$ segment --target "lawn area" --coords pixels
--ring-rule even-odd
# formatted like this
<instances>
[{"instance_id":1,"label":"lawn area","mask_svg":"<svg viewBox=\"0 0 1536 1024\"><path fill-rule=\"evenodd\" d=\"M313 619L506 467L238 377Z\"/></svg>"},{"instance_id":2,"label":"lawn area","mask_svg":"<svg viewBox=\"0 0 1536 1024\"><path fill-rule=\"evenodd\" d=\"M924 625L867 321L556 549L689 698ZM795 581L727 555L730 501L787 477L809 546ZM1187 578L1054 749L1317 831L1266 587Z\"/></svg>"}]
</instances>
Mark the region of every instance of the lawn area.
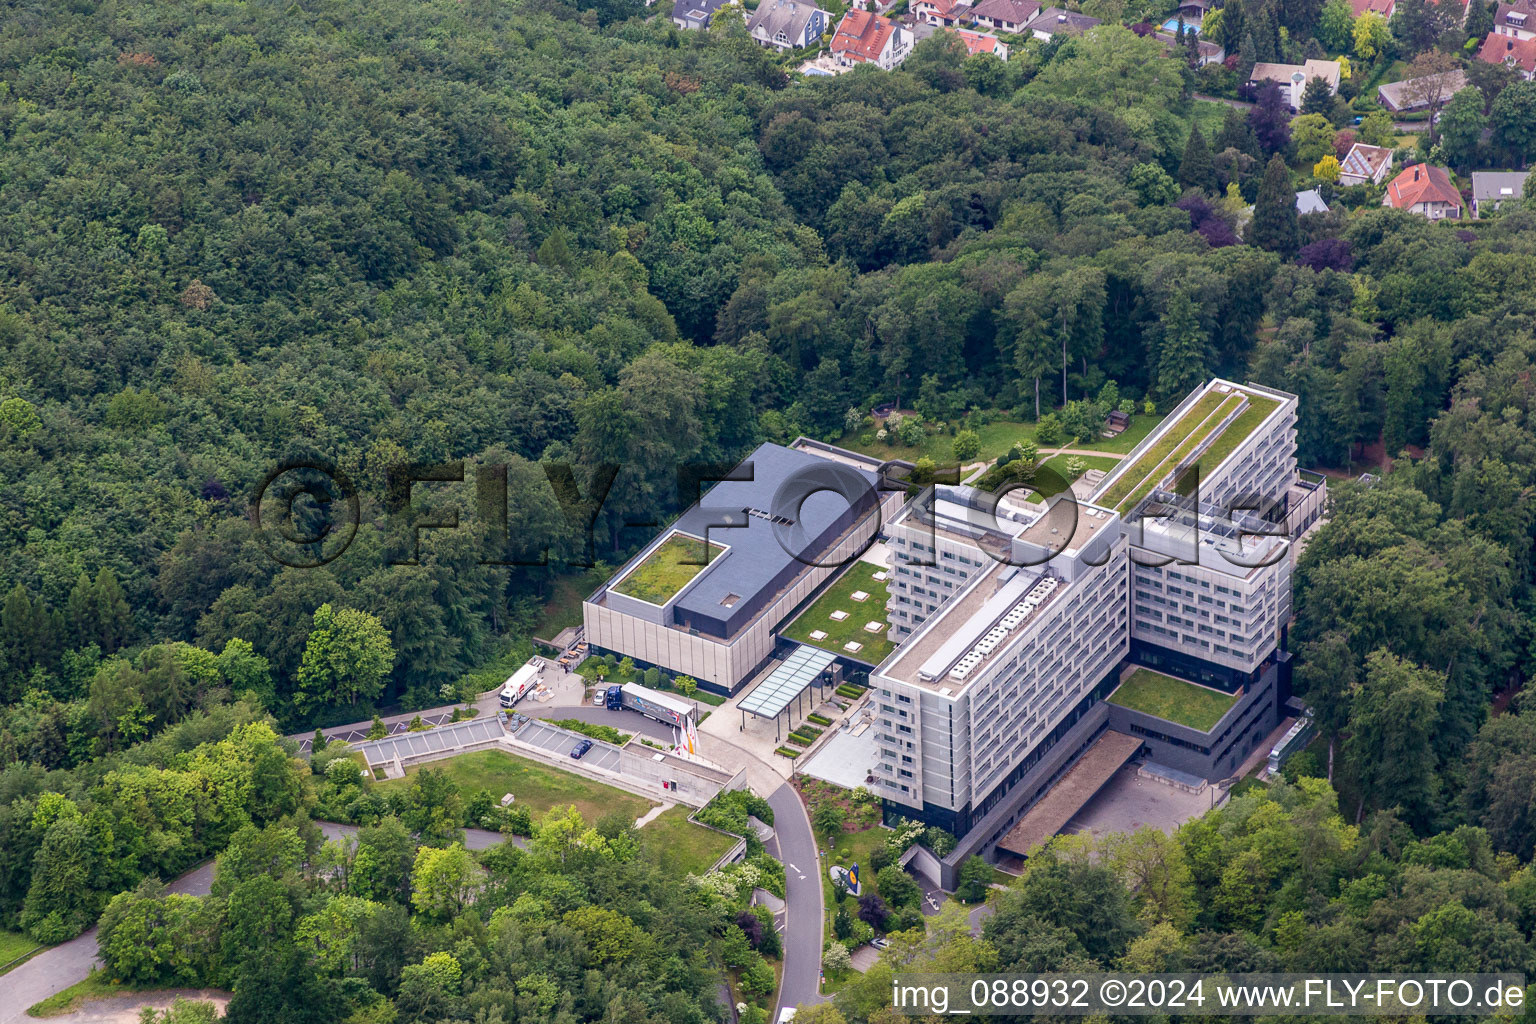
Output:
<instances>
[{"instance_id":1,"label":"lawn area","mask_svg":"<svg viewBox=\"0 0 1536 1024\"><path fill-rule=\"evenodd\" d=\"M526 806L536 820L553 807L574 804L585 820L592 823L607 813L618 811L631 818L638 818L655 805L653 801L498 750L480 750L429 763L425 767L447 771L451 780L463 791L486 790L498 801L505 792L513 793L519 806ZM408 768L406 778L374 783L375 789L381 792L409 788L419 767Z\"/></svg>"},{"instance_id":2,"label":"lawn area","mask_svg":"<svg viewBox=\"0 0 1536 1024\"><path fill-rule=\"evenodd\" d=\"M1180 680L1139 667L1108 699L1111 703L1205 732L1210 730L1236 702L1237 697Z\"/></svg>"},{"instance_id":3,"label":"lawn area","mask_svg":"<svg viewBox=\"0 0 1536 1024\"><path fill-rule=\"evenodd\" d=\"M1173 427L1140 454L1136 459L1101 497L1100 504L1125 512L1150 491L1162 476L1200 443L1214 427L1243 400L1240 394L1223 394L1213 390L1196 401Z\"/></svg>"},{"instance_id":4,"label":"lawn area","mask_svg":"<svg viewBox=\"0 0 1536 1024\"><path fill-rule=\"evenodd\" d=\"M888 595L885 584L873 579L873 574L884 571L880 565L862 560L855 563L831 583L823 593L781 633L786 638L877 665L895 648L888 625L878 633L867 632L864 627L870 620L886 624L885 605ZM842 645L851 641L863 644L862 650L847 652ZM846 611L849 616L839 621L830 617L834 610ZM864 591L868 596L864 601L855 601L851 596L854 591ZM826 632L824 639L814 639L809 635L813 631Z\"/></svg>"},{"instance_id":5,"label":"lawn area","mask_svg":"<svg viewBox=\"0 0 1536 1024\"><path fill-rule=\"evenodd\" d=\"M1097 469L1110 472L1123 460L1113 456L1075 456L1060 454L1046 459L1042 465L1049 466L1070 484L1076 480L1078 476L1069 476L1067 469L1067 463L1074 458L1080 459L1084 464L1084 473L1088 470Z\"/></svg>"},{"instance_id":6,"label":"lawn area","mask_svg":"<svg viewBox=\"0 0 1536 1024\"><path fill-rule=\"evenodd\" d=\"M1230 108L1224 104L1196 99L1191 106L1191 121L1198 124L1204 137L1209 143L1214 141L1223 129L1227 112Z\"/></svg>"},{"instance_id":7,"label":"lawn area","mask_svg":"<svg viewBox=\"0 0 1536 1024\"><path fill-rule=\"evenodd\" d=\"M613 589L618 593L662 606L706 567L698 562L702 556L706 562L713 561L725 548L710 542L706 556L703 541L674 532L659 545L646 559L627 574Z\"/></svg>"},{"instance_id":8,"label":"lawn area","mask_svg":"<svg viewBox=\"0 0 1536 1024\"><path fill-rule=\"evenodd\" d=\"M0 974L4 974L9 969L6 965L17 966L13 962L40 948L40 944L23 934L15 932L0 930Z\"/></svg>"},{"instance_id":9,"label":"lawn area","mask_svg":"<svg viewBox=\"0 0 1536 1024\"><path fill-rule=\"evenodd\" d=\"M859 430L848 433L834 443L846 449L885 458L899 458L911 461L926 455L940 466L954 463L953 434L936 429L936 425L927 424L930 432L920 444L910 447L877 441L867 444L860 443L860 435L874 430ZM982 446L976 461L994 461L1009 450L1014 443L1035 438L1036 423L1010 420L997 420L976 428ZM1148 434L1161 420L1161 416L1136 413L1126 431L1113 438L1096 437L1074 446L1122 454L1128 452ZM1041 445L1048 450L1052 445Z\"/></svg>"},{"instance_id":10,"label":"lawn area","mask_svg":"<svg viewBox=\"0 0 1536 1024\"><path fill-rule=\"evenodd\" d=\"M667 872L681 876L690 873L701 875L738 842L735 837L687 821L691 809L681 804L668 809L646 825L640 833L643 844L656 851L660 865Z\"/></svg>"}]
</instances>

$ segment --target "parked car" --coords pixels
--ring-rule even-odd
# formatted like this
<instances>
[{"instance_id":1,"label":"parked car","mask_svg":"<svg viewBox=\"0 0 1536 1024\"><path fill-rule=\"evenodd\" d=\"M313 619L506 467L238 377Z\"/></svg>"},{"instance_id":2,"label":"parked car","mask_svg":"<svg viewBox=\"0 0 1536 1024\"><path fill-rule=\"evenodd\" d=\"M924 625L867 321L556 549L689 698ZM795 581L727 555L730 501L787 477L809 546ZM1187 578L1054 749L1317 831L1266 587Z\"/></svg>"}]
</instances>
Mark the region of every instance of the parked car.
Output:
<instances>
[{"instance_id":1,"label":"parked car","mask_svg":"<svg viewBox=\"0 0 1536 1024\"><path fill-rule=\"evenodd\" d=\"M883 937L877 937L872 939L870 944L875 948L879 950L882 950L888 947L890 943L888 939Z\"/></svg>"},{"instance_id":2,"label":"parked car","mask_svg":"<svg viewBox=\"0 0 1536 1024\"><path fill-rule=\"evenodd\" d=\"M581 759L594 745L591 740L582 740L571 750L570 755L573 759Z\"/></svg>"},{"instance_id":3,"label":"parked car","mask_svg":"<svg viewBox=\"0 0 1536 1024\"><path fill-rule=\"evenodd\" d=\"M605 702L605 690L602 688L596 688L593 693L592 702L594 706L602 707Z\"/></svg>"}]
</instances>

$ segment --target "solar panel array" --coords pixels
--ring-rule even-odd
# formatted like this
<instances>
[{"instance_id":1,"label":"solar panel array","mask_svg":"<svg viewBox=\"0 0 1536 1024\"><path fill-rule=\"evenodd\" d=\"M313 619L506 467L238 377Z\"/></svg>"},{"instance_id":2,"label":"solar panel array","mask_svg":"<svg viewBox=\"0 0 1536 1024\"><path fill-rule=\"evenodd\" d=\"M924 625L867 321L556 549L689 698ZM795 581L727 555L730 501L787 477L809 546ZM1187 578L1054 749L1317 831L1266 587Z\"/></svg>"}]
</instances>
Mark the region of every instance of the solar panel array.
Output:
<instances>
[{"instance_id":1,"label":"solar panel array","mask_svg":"<svg viewBox=\"0 0 1536 1024\"><path fill-rule=\"evenodd\" d=\"M742 699L738 706L742 710L762 717L775 718L812 683L818 675L837 659L833 653L801 644L761 683Z\"/></svg>"},{"instance_id":2,"label":"solar panel array","mask_svg":"<svg viewBox=\"0 0 1536 1024\"><path fill-rule=\"evenodd\" d=\"M448 751L476 743L499 738L504 733L500 723L495 717L452 724L421 732L407 733L358 744L355 749L362 752L370 765L391 761L395 759L408 760L436 752Z\"/></svg>"},{"instance_id":3,"label":"solar panel array","mask_svg":"<svg viewBox=\"0 0 1536 1024\"><path fill-rule=\"evenodd\" d=\"M1059 581L1052 577L1044 577L970 650L949 673L950 677L963 682L1006 637L1015 628L1031 615L1059 585Z\"/></svg>"}]
</instances>

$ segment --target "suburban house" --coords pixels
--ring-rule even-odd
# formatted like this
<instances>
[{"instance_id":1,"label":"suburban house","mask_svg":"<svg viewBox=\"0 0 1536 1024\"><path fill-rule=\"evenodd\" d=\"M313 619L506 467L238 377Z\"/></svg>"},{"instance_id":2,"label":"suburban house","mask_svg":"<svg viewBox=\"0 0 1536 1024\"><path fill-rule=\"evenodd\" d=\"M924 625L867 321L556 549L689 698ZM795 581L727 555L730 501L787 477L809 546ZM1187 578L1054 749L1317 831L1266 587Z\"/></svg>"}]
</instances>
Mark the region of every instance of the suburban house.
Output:
<instances>
[{"instance_id":1,"label":"suburban house","mask_svg":"<svg viewBox=\"0 0 1536 1024\"><path fill-rule=\"evenodd\" d=\"M808 47L820 39L828 27L829 16L826 12L803 0L765 0L748 20L748 32L758 44L783 51Z\"/></svg>"},{"instance_id":2,"label":"suburban house","mask_svg":"<svg viewBox=\"0 0 1536 1024\"><path fill-rule=\"evenodd\" d=\"M1399 112L1423 110L1437 103L1443 103L1466 85L1466 73L1459 68L1433 75L1384 84L1378 88L1378 100L1388 112Z\"/></svg>"},{"instance_id":3,"label":"suburban house","mask_svg":"<svg viewBox=\"0 0 1536 1024\"><path fill-rule=\"evenodd\" d=\"M1520 40L1536 39L1536 3L1531 0L1515 0L1511 3L1500 3L1496 12L1492 34Z\"/></svg>"},{"instance_id":4,"label":"suburban house","mask_svg":"<svg viewBox=\"0 0 1536 1024\"><path fill-rule=\"evenodd\" d=\"M1295 193L1295 202L1298 215L1329 212L1329 208L1318 191L1315 188Z\"/></svg>"},{"instance_id":5,"label":"suburban house","mask_svg":"<svg viewBox=\"0 0 1536 1024\"><path fill-rule=\"evenodd\" d=\"M1102 23L1099 19L1053 7L1044 9L1026 25L1026 29L1031 32L1034 37L1043 41L1050 41L1055 35L1077 36Z\"/></svg>"},{"instance_id":6,"label":"suburban house","mask_svg":"<svg viewBox=\"0 0 1536 1024\"><path fill-rule=\"evenodd\" d=\"M971 7L967 0L918 0L910 8L915 18L940 27L957 25L970 17Z\"/></svg>"},{"instance_id":7,"label":"suburban house","mask_svg":"<svg viewBox=\"0 0 1536 1024\"><path fill-rule=\"evenodd\" d=\"M1005 62L1008 58L1009 49L1007 45L995 35L962 29L954 29L955 34L965 43L969 56L988 52Z\"/></svg>"},{"instance_id":8,"label":"suburban house","mask_svg":"<svg viewBox=\"0 0 1536 1024\"><path fill-rule=\"evenodd\" d=\"M728 0L675 0L671 20L679 29L690 30L701 30L707 28L713 15L726 4Z\"/></svg>"},{"instance_id":9,"label":"suburban house","mask_svg":"<svg viewBox=\"0 0 1536 1024\"><path fill-rule=\"evenodd\" d=\"M1390 21L1395 11L1395 0L1350 0L1353 16L1357 18L1368 12L1373 12Z\"/></svg>"},{"instance_id":10,"label":"suburban house","mask_svg":"<svg viewBox=\"0 0 1536 1024\"><path fill-rule=\"evenodd\" d=\"M1321 78L1328 83L1331 93L1337 94L1341 78L1341 66L1338 61L1310 59L1301 65L1259 62L1254 65L1249 84L1254 85L1272 81L1279 84L1282 95L1293 109L1300 109L1307 84L1314 78Z\"/></svg>"},{"instance_id":11,"label":"suburban house","mask_svg":"<svg viewBox=\"0 0 1536 1024\"><path fill-rule=\"evenodd\" d=\"M1391 148L1374 146L1356 142L1341 163L1339 183L1342 187L1369 183L1378 184L1384 181L1393 161L1394 152Z\"/></svg>"},{"instance_id":12,"label":"suburban house","mask_svg":"<svg viewBox=\"0 0 1536 1024\"><path fill-rule=\"evenodd\" d=\"M972 18L978 27L1013 33L1022 33L1026 25L1039 14L1042 5L1036 0L981 0L972 7Z\"/></svg>"},{"instance_id":13,"label":"suburban house","mask_svg":"<svg viewBox=\"0 0 1536 1024\"><path fill-rule=\"evenodd\" d=\"M1406 168L1388 183L1383 205L1417 214L1432 220L1461 218L1463 204L1461 196L1451 183L1448 172L1443 168L1425 164L1416 164Z\"/></svg>"},{"instance_id":14,"label":"suburban house","mask_svg":"<svg viewBox=\"0 0 1536 1024\"><path fill-rule=\"evenodd\" d=\"M1481 218L1485 212L1491 213L1499 209L1504 201L1516 202L1523 198L1529 171L1512 172L1499 171L1495 172L1473 172L1472 177L1472 214L1474 218Z\"/></svg>"},{"instance_id":15,"label":"suburban house","mask_svg":"<svg viewBox=\"0 0 1536 1024\"><path fill-rule=\"evenodd\" d=\"M1479 60L1491 64L1507 64L1518 69L1527 80L1536 77L1536 38L1521 38L1490 32L1478 53Z\"/></svg>"},{"instance_id":16,"label":"suburban house","mask_svg":"<svg viewBox=\"0 0 1536 1024\"><path fill-rule=\"evenodd\" d=\"M860 10L850 10L838 25L831 46L833 58L846 64L869 63L886 70L896 67L910 54L913 46L913 35L899 24L887 18Z\"/></svg>"},{"instance_id":17,"label":"suburban house","mask_svg":"<svg viewBox=\"0 0 1536 1024\"><path fill-rule=\"evenodd\" d=\"M1203 67L1209 64L1219 63L1225 60L1226 53L1224 48L1221 44L1197 38L1195 45L1197 53L1196 67ZM1171 32L1157 31L1154 36L1165 45L1171 53L1182 46Z\"/></svg>"},{"instance_id":18,"label":"suburban house","mask_svg":"<svg viewBox=\"0 0 1536 1024\"><path fill-rule=\"evenodd\" d=\"M1176 16L1181 17L1189 24L1199 24L1212 5L1205 0L1185 0L1177 7Z\"/></svg>"}]
</instances>

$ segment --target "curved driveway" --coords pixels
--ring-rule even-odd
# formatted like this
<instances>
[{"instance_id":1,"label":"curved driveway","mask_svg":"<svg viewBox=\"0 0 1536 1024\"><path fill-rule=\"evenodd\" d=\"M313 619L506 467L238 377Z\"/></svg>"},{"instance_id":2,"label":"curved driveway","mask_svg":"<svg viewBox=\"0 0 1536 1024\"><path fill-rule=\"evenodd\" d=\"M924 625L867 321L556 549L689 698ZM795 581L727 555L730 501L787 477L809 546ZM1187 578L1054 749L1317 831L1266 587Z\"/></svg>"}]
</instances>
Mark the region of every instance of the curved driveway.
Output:
<instances>
[{"instance_id":1,"label":"curved driveway","mask_svg":"<svg viewBox=\"0 0 1536 1024\"><path fill-rule=\"evenodd\" d=\"M766 798L774 812L775 838L786 875L786 933L784 937L784 965L778 1005L780 1009L823 1000L820 989L824 907L819 855L809 819L798 794L788 783L783 783Z\"/></svg>"}]
</instances>

